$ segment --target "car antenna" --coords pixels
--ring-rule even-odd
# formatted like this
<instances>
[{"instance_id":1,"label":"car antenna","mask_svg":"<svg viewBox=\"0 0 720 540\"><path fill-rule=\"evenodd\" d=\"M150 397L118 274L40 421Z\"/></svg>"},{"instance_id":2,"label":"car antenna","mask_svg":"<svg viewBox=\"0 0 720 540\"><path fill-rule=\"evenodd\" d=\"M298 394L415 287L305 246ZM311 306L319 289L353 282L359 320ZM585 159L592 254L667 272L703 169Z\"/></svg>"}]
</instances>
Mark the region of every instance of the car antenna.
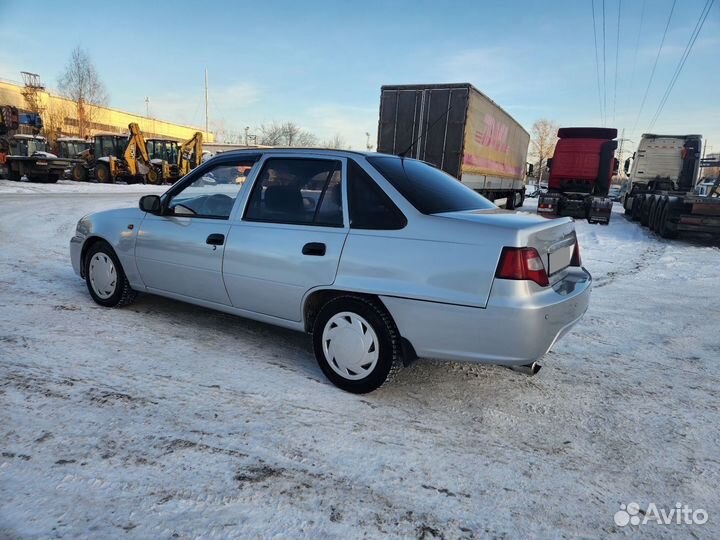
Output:
<instances>
[{"instance_id":1,"label":"car antenna","mask_svg":"<svg viewBox=\"0 0 720 540\"><path fill-rule=\"evenodd\" d=\"M446 111L437 117L428 127L425 132L420 134L404 151L398 154L399 157L404 158L407 154L423 136L427 134L440 120L450 112L454 105L454 104L448 107Z\"/></svg>"}]
</instances>

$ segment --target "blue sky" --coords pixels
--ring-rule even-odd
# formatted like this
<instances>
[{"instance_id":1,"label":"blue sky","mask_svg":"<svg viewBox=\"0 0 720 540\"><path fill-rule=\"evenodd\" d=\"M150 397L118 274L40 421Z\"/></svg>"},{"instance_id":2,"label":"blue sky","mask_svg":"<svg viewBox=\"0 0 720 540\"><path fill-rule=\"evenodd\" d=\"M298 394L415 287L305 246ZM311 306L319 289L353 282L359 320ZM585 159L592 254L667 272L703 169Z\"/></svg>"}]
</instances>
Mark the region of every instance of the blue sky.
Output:
<instances>
[{"instance_id":1,"label":"blue sky","mask_svg":"<svg viewBox=\"0 0 720 540\"><path fill-rule=\"evenodd\" d=\"M211 128L237 131L272 121L292 120L324 139L338 133L355 148L364 148L367 131L375 141L380 85L429 82L470 82L505 108L528 129L537 118L549 118L561 125L601 125L593 34L591 1L385 2L140 2L128 1L121 3L0 0L0 78L18 81L20 69L39 73L48 86L54 87L72 48L79 44L88 50L110 94L110 106L143 114L148 95L151 116L199 126L203 123L203 69L209 72ZM640 29L642 0L622 0L616 103L615 99L615 59L619 0L605 0L607 125L625 129L632 146L647 129L704 6L706 0L678 0L646 103L638 121L638 113L673 0L645 0L645 15ZM655 128L654 132L701 133L716 152L720 149L720 2L716 2ZM602 0L595 0L601 75L602 80Z\"/></svg>"}]
</instances>

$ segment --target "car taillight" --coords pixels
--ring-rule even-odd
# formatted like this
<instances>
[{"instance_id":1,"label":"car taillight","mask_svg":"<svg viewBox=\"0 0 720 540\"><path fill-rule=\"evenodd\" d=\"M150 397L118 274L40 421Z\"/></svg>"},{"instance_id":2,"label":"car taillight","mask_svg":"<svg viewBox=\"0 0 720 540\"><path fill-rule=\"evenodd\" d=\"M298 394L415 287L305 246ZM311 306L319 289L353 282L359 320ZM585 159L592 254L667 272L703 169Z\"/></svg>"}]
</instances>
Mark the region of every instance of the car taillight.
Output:
<instances>
[{"instance_id":1,"label":"car taillight","mask_svg":"<svg viewBox=\"0 0 720 540\"><path fill-rule=\"evenodd\" d=\"M581 267L582 263L580 253L580 247L578 241L576 237L570 264L570 266Z\"/></svg>"},{"instance_id":2,"label":"car taillight","mask_svg":"<svg viewBox=\"0 0 720 540\"><path fill-rule=\"evenodd\" d=\"M530 280L541 286L547 286L549 283L547 273L541 257L535 248L526 247L522 248L510 247L504 247L502 251L496 272L495 277L501 279L524 280Z\"/></svg>"}]
</instances>

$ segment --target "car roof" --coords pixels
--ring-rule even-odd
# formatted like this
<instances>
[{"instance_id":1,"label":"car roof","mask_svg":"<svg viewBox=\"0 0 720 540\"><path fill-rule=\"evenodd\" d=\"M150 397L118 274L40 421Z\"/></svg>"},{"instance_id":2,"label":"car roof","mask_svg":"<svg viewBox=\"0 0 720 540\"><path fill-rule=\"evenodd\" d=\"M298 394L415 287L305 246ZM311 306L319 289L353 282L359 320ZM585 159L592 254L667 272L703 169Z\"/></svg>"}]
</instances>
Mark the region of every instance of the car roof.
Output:
<instances>
[{"instance_id":1,"label":"car roof","mask_svg":"<svg viewBox=\"0 0 720 540\"><path fill-rule=\"evenodd\" d=\"M350 150L344 150L323 148L307 147L283 147L273 146L275 147L239 149L230 150L217 154L217 156L231 156L236 155L240 156L249 154L268 153L295 153L300 155L305 154L315 153L339 156L357 156L370 157L377 156L398 158L398 156L374 152Z\"/></svg>"}]
</instances>

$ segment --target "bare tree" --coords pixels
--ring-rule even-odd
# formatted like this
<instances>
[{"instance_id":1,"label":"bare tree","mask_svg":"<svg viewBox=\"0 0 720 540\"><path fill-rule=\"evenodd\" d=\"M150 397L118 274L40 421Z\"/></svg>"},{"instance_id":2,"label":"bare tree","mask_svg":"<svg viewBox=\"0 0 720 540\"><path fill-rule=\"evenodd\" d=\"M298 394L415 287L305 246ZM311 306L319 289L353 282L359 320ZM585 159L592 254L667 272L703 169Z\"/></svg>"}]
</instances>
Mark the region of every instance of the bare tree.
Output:
<instances>
[{"instance_id":1,"label":"bare tree","mask_svg":"<svg viewBox=\"0 0 720 540\"><path fill-rule=\"evenodd\" d=\"M538 170L538 184L542 181L544 169L543 165L547 162L547 159L553 155L558 138L557 136L558 126L555 122L545 119L540 119L535 122L532 127L532 136L531 140L532 154L536 158Z\"/></svg>"},{"instance_id":2,"label":"bare tree","mask_svg":"<svg viewBox=\"0 0 720 540\"><path fill-rule=\"evenodd\" d=\"M50 146L54 149L58 137L62 136L65 125L65 119L71 115L71 106L63 101L50 99L46 108L42 113L45 135Z\"/></svg>"},{"instance_id":3,"label":"bare tree","mask_svg":"<svg viewBox=\"0 0 720 540\"><path fill-rule=\"evenodd\" d=\"M273 122L269 124L261 125L259 129L260 134L259 139L259 143L263 145L276 146L315 146L317 143L317 139L314 134L304 130L293 122L288 121L281 123Z\"/></svg>"},{"instance_id":4,"label":"bare tree","mask_svg":"<svg viewBox=\"0 0 720 540\"><path fill-rule=\"evenodd\" d=\"M344 138L339 134L335 134L332 138L324 141L321 145L322 147L332 149L343 149L348 148L348 145Z\"/></svg>"},{"instance_id":5,"label":"bare tree","mask_svg":"<svg viewBox=\"0 0 720 540\"><path fill-rule=\"evenodd\" d=\"M89 136L93 118L96 114L96 107L106 105L108 101L108 94L91 59L86 51L78 46L71 52L71 56L58 82L59 92L76 104L79 133L80 137Z\"/></svg>"}]
</instances>

